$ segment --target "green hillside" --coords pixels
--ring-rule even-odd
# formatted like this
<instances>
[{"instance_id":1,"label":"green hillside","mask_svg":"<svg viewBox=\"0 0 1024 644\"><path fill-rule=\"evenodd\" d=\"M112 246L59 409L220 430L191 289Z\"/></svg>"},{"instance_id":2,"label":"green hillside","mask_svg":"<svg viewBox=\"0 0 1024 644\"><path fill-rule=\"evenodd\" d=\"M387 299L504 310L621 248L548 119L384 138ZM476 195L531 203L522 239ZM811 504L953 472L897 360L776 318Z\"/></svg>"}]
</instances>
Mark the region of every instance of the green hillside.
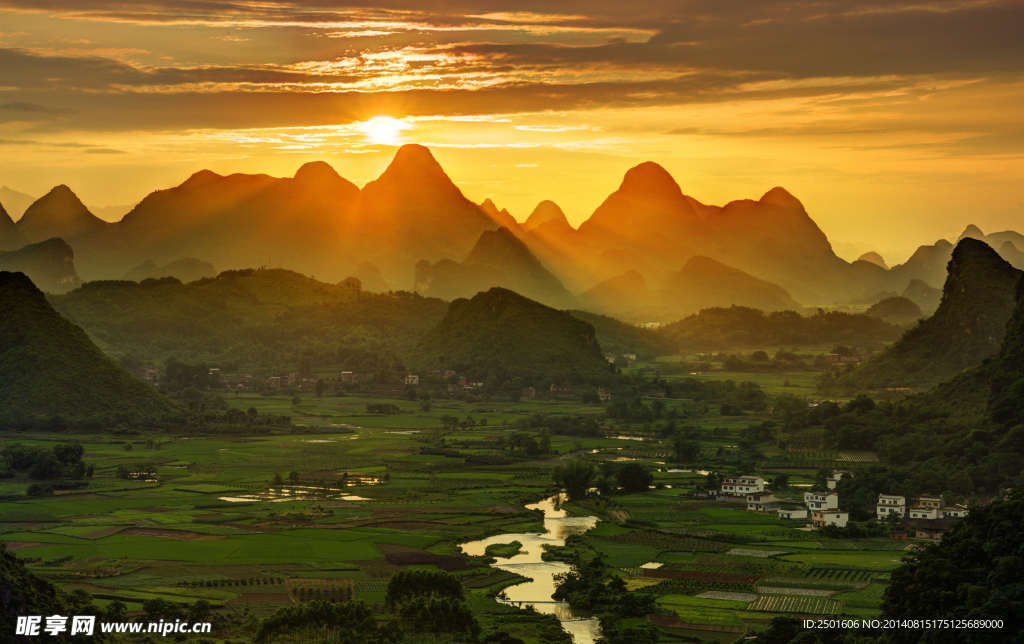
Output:
<instances>
[{"instance_id":1,"label":"green hillside","mask_svg":"<svg viewBox=\"0 0 1024 644\"><path fill-rule=\"evenodd\" d=\"M22 273L0 272L0 411L5 420L15 424L18 419L49 418L55 415L80 417L105 414L129 417L162 415L176 411L178 407L148 385L132 376L96 347L81 328L65 319L50 305L42 292Z\"/></svg>"},{"instance_id":2,"label":"green hillside","mask_svg":"<svg viewBox=\"0 0 1024 644\"><path fill-rule=\"evenodd\" d=\"M145 362L161 364L171 355L181 361L254 371L287 369L294 371L304 355L313 357L313 367L331 365L362 372L372 371L412 348L421 337L443 317L448 305L440 300L406 292L387 294L359 292L334 284L324 283L286 269L229 271L184 285L175 279L147 280L140 283L123 281L91 282L69 294L49 298L56 309L87 330L105 350L117 355L132 354Z\"/></svg>"},{"instance_id":3,"label":"green hillside","mask_svg":"<svg viewBox=\"0 0 1024 644\"><path fill-rule=\"evenodd\" d=\"M540 304L506 289L493 288L468 300L459 299L452 302L443 320L422 339L409 355L407 363L418 370L453 369L472 380L500 384L519 377L527 384L577 382L602 383L614 381L617 377L610 372L592 325L569 314Z\"/></svg>"},{"instance_id":4,"label":"green hillside","mask_svg":"<svg viewBox=\"0 0 1024 644\"><path fill-rule=\"evenodd\" d=\"M591 324L595 329L603 351L617 354L628 353L636 354L640 360L652 360L658 356L675 353L675 344L658 331L641 327L621 321L615 318L585 311L573 310L568 312L573 316Z\"/></svg>"},{"instance_id":5,"label":"green hillside","mask_svg":"<svg viewBox=\"0 0 1024 644\"><path fill-rule=\"evenodd\" d=\"M885 298L874 304L865 311L866 315L882 319L890 323L905 326L914 323L923 317L922 309L915 302L908 298L899 296Z\"/></svg>"},{"instance_id":6,"label":"green hillside","mask_svg":"<svg viewBox=\"0 0 1024 644\"><path fill-rule=\"evenodd\" d=\"M866 315L832 311L820 311L814 315L805 317L794 311L767 312L745 307L734 306L727 308L709 308L663 327L660 331L682 349L702 351L771 346L798 347L826 343L863 347L895 340L900 334L899 328L880 319Z\"/></svg>"},{"instance_id":7,"label":"green hillside","mask_svg":"<svg viewBox=\"0 0 1024 644\"><path fill-rule=\"evenodd\" d=\"M957 244L947 268L948 274L944 287L942 303L934 315L906 332L901 339L880 355L847 374L842 375L835 383L840 389L855 390L885 387L918 387L932 385L948 379L998 351L1014 304L1015 287L1021 274L983 242L966 237Z\"/></svg>"},{"instance_id":8,"label":"green hillside","mask_svg":"<svg viewBox=\"0 0 1024 644\"><path fill-rule=\"evenodd\" d=\"M0 597L4 598L4 610L0 610L0 643L31 641L26 637L14 636L18 616L83 615L93 613L96 609L82 598L68 595L47 581L33 574L17 558L14 553L8 551L4 542L0 541ZM73 637L67 632L52 636L40 631L47 641L64 643L80 640L103 641L108 639L96 625L93 637L78 636Z\"/></svg>"}]
</instances>

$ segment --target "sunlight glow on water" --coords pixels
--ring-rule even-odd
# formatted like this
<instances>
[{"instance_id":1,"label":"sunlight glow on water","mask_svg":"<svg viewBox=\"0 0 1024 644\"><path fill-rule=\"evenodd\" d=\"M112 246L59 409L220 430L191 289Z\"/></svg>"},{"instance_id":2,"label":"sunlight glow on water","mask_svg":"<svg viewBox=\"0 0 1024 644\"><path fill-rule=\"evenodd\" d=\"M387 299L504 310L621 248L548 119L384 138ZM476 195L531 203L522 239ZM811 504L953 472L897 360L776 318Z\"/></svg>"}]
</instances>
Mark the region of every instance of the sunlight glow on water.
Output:
<instances>
[{"instance_id":1,"label":"sunlight glow on water","mask_svg":"<svg viewBox=\"0 0 1024 644\"><path fill-rule=\"evenodd\" d=\"M566 496L562 494L527 506L526 509L542 509L545 514L545 533L502 534L463 544L462 549L467 555L484 555L487 545L519 541L522 545L522 551L510 558L499 558L492 567L516 573L534 580L505 588L506 602L518 605L533 605L539 612L554 615L560 620L564 629L572 635L575 644L592 644L602 634L598 620L572 608L567 603L554 601L551 597L555 589L554 575L570 571L569 564L555 561L547 562L542 560L543 545L564 545L566 537L575 534L582 534L597 525L597 517L569 517L561 505Z\"/></svg>"}]
</instances>

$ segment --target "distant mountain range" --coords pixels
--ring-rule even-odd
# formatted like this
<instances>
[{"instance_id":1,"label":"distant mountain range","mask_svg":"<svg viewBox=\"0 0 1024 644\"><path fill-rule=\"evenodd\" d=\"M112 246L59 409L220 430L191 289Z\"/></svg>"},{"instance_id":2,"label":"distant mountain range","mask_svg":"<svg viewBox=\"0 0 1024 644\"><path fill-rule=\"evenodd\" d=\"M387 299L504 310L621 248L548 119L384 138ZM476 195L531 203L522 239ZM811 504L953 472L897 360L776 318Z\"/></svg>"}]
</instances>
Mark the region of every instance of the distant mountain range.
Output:
<instances>
[{"instance_id":1,"label":"distant mountain range","mask_svg":"<svg viewBox=\"0 0 1024 644\"><path fill-rule=\"evenodd\" d=\"M944 240L919 248L907 262L889 268L879 255L868 253L851 263L836 256L829 241L797 198L778 186L756 200L742 199L720 206L704 204L685 194L673 177L657 163L645 162L627 171L620 186L576 230L555 202L541 201L523 224L490 200L475 205L453 183L425 146L401 146L384 173L360 189L323 162L306 163L290 178L240 174L224 176L203 169L178 186L150 194L115 224L95 216L67 186L59 186L27 207L21 219L0 215L0 250L11 250L57 236L74 248L76 268L85 280L118 279L146 262L159 267L188 257L225 269L282 266L332 283L356 276L366 289L411 290L447 298L469 296L494 286L508 287L553 306L582 308L632 321L667 321L709 306L741 305L772 310L859 302L870 304L901 294L915 301L926 314L937 306L928 295L910 296L941 284L954 245ZM972 225L962 235L987 243L1013 266L1024 267L1024 235L1011 231L985 235Z\"/></svg>"},{"instance_id":2,"label":"distant mountain range","mask_svg":"<svg viewBox=\"0 0 1024 644\"><path fill-rule=\"evenodd\" d=\"M1003 340L1007 323L1015 305L1016 288L1023 272L1013 267L987 244L972 237L962 237L951 254L941 302L935 314L912 328L881 354L840 378L839 383L863 389L886 387L919 387L937 384L972 366L998 351Z\"/></svg>"},{"instance_id":3,"label":"distant mountain range","mask_svg":"<svg viewBox=\"0 0 1024 644\"><path fill-rule=\"evenodd\" d=\"M15 251L0 251L0 271L24 272L38 287L52 293L62 293L78 287L81 283L74 266L74 253L71 247L61 239L55 238L38 243L26 245Z\"/></svg>"}]
</instances>

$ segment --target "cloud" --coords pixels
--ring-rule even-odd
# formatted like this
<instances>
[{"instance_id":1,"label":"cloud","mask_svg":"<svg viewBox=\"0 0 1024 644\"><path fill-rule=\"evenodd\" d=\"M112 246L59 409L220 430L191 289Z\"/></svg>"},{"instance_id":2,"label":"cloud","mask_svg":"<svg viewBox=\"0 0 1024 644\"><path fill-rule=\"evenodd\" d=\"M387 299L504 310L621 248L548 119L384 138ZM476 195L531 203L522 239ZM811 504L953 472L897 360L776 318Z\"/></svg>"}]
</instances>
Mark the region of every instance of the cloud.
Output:
<instances>
[{"instance_id":1,"label":"cloud","mask_svg":"<svg viewBox=\"0 0 1024 644\"><path fill-rule=\"evenodd\" d=\"M0 109L19 112L25 112L43 114L65 114L74 112L70 109L50 107L35 103L23 101L12 101L0 105Z\"/></svg>"},{"instance_id":2,"label":"cloud","mask_svg":"<svg viewBox=\"0 0 1024 644\"><path fill-rule=\"evenodd\" d=\"M91 148L85 150L85 153L94 154L124 154L125 152L121 150L112 149L108 148Z\"/></svg>"}]
</instances>

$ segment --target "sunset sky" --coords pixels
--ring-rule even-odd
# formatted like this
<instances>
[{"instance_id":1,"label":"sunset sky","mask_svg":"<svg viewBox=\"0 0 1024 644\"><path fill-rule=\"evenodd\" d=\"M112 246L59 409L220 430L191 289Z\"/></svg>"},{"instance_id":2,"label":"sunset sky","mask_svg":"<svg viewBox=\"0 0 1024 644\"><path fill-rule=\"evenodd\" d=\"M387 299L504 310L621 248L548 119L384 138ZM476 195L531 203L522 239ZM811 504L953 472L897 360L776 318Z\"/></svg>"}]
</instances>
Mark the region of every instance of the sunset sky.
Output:
<instances>
[{"instance_id":1,"label":"sunset sky","mask_svg":"<svg viewBox=\"0 0 1024 644\"><path fill-rule=\"evenodd\" d=\"M985 232L1024 227L1024 2L994 0L876 1L575 1L552 2L395 0L373 4L334 1L4 0L0 28L0 183L37 197L65 182L91 207L134 203L153 190L178 184L198 169L290 176L304 162L322 158L359 186L380 174L401 142L427 144L467 197L478 202L488 197L523 221L539 200L554 199L576 226L618 185L626 169L648 159L667 167L686 193L708 204L758 196L777 184L795 193L840 251L844 242L902 253L977 223Z\"/></svg>"}]
</instances>

